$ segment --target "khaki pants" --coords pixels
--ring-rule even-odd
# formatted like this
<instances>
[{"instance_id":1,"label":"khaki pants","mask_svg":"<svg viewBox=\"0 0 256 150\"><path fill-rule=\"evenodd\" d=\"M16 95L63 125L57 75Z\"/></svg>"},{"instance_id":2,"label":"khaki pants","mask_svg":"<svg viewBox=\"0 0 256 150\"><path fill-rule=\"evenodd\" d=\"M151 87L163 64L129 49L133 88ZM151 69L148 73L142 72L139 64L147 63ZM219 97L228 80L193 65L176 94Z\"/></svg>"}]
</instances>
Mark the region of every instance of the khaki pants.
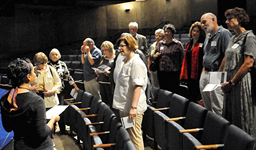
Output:
<instances>
[{"instance_id":1,"label":"khaki pants","mask_svg":"<svg viewBox=\"0 0 256 150\"><path fill-rule=\"evenodd\" d=\"M201 75L199 83L201 95L203 100L204 105L207 109L208 110L213 112L221 116L222 116L223 108L224 94L221 89L221 87L219 87L215 90L210 93L208 94L210 95L202 94L202 92L204 88L209 82L209 73L208 71L204 71Z\"/></svg>"},{"instance_id":2,"label":"khaki pants","mask_svg":"<svg viewBox=\"0 0 256 150\"><path fill-rule=\"evenodd\" d=\"M85 91L90 93L94 96L100 99L101 99L99 87L99 83L97 81L95 77L94 79L93 79L89 81L84 81L84 83Z\"/></svg>"},{"instance_id":3,"label":"khaki pants","mask_svg":"<svg viewBox=\"0 0 256 150\"><path fill-rule=\"evenodd\" d=\"M143 114L136 114L138 115L134 118L135 122L135 125L132 127L127 129L128 133L129 133L131 142L133 143L136 148L136 150L144 150L144 144L142 136L142 133L141 126L143 118ZM130 116L129 115L129 113L127 113L120 111L120 117Z\"/></svg>"}]
</instances>

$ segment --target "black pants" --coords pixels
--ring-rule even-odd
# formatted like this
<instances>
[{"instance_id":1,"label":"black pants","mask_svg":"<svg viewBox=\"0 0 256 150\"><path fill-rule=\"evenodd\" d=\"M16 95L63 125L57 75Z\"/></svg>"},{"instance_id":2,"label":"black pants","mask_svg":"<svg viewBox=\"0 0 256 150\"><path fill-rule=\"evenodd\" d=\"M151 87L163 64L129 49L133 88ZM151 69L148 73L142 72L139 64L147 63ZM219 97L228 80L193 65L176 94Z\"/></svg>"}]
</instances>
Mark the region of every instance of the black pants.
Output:
<instances>
[{"instance_id":1,"label":"black pants","mask_svg":"<svg viewBox=\"0 0 256 150\"><path fill-rule=\"evenodd\" d=\"M110 108L112 108L113 100L113 95L110 89L111 89L111 88L110 84L105 84L99 83L100 90L100 94L103 102L107 104Z\"/></svg>"},{"instance_id":2,"label":"black pants","mask_svg":"<svg viewBox=\"0 0 256 150\"><path fill-rule=\"evenodd\" d=\"M197 80L189 79L188 81L187 79L188 93L188 99L191 101L196 102L201 99L199 85L199 80Z\"/></svg>"},{"instance_id":3,"label":"black pants","mask_svg":"<svg viewBox=\"0 0 256 150\"><path fill-rule=\"evenodd\" d=\"M166 90L170 91L174 93L179 93L180 76L180 71L173 72L161 71L156 72L158 73L158 79L160 88Z\"/></svg>"},{"instance_id":4,"label":"black pants","mask_svg":"<svg viewBox=\"0 0 256 150\"><path fill-rule=\"evenodd\" d=\"M59 122L58 122L61 133L64 133L66 129L65 130L65 126L64 117L65 111L60 114L60 118ZM57 95L59 99L60 104L58 105L64 105L64 94L62 90L61 93L57 94Z\"/></svg>"}]
</instances>

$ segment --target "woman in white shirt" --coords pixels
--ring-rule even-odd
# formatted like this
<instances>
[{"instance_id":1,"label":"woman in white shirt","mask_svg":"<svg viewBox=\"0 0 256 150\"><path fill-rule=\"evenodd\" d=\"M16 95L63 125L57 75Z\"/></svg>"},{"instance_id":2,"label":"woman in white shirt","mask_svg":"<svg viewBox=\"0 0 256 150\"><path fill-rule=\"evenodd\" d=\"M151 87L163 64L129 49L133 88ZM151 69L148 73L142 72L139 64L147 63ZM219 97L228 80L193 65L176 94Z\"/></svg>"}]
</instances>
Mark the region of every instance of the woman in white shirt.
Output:
<instances>
[{"instance_id":1,"label":"woman in white shirt","mask_svg":"<svg viewBox=\"0 0 256 150\"><path fill-rule=\"evenodd\" d=\"M117 44L122 56L125 58L121 62L121 68L115 80L116 82L113 101L113 108L118 109L120 113L120 117L129 116L130 120L135 121L135 125L127 130L133 143L138 150L144 150L144 145L142 137L141 124L142 124L143 114L147 108L146 97L145 93L147 82L147 70L146 66L137 53L135 55L135 51L138 47L135 39L130 35L126 35L118 39Z\"/></svg>"},{"instance_id":2,"label":"woman in white shirt","mask_svg":"<svg viewBox=\"0 0 256 150\"><path fill-rule=\"evenodd\" d=\"M48 65L47 66L48 59L46 55L44 53L40 52L34 55L34 62L36 66L35 68L36 78L34 84L33 88L30 89L33 90L37 92L37 93L41 93L41 96L44 98L45 102L46 109L52 108L54 106L59 104L59 100L57 95L60 91L61 85L61 81L56 70L52 67Z\"/></svg>"}]
</instances>

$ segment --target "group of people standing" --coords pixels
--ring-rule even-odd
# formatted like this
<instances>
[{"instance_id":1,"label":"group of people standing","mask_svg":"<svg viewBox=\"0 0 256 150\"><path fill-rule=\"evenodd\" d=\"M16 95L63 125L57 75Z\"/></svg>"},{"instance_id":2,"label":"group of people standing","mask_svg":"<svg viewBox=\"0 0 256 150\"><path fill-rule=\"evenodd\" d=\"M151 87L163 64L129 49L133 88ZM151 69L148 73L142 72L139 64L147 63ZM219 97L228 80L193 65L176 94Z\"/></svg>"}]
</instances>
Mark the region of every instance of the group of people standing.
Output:
<instances>
[{"instance_id":1,"label":"group of people standing","mask_svg":"<svg viewBox=\"0 0 256 150\"><path fill-rule=\"evenodd\" d=\"M175 28L171 25L167 25L162 29L156 30L155 34L156 38L156 42L152 44L150 48L151 52L150 54L149 63L153 61L154 65L158 64L157 71L151 69L151 81L154 86L158 86L162 89L166 89L176 93L179 88L179 84L186 84L188 88L188 99L194 102L203 101L204 106L209 110L225 118L231 123L239 127L251 135L256 140L256 100L255 94L256 94L254 75L255 76L255 70L256 40L255 36L251 30L246 30L245 26L249 21L249 17L244 9L236 7L236 8L226 10L225 15L228 29L218 25L217 18L213 13L206 13L201 16L201 20L192 24L189 31L189 36L191 40L187 45L184 52L182 49L182 44L174 38ZM206 96L202 93L206 85L209 84L209 72L213 71L227 72L227 82L221 84L221 86L215 90L213 94ZM233 36L230 31L234 32ZM150 64L148 66L150 69Z\"/></svg>"},{"instance_id":2,"label":"group of people standing","mask_svg":"<svg viewBox=\"0 0 256 150\"><path fill-rule=\"evenodd\" d=\"M148 50L146 37L137 33L138 29L138 24L134 22L129 23L129 29L130 33L123 34L117 41L118 50L114 50L114 45L109 41L104 41L101 46L101 50L96 47L94 41L90 38L85 39L81 48L81 61L83 65L84 81L85 92L86 91L101 99L112 108L118 110L120 117L128 116L131 120L135 120L135 125L127 130L136 149L140 150L144 149L141 127L143 115L147 108L146 95L146 89L149 82L149 75L152 85L175 93L179 93L179 85L184 82L188 87L188 99L194 102L198 102L201 98L203 89L209 82L209 72L214 71L227 71L227 82L223 83L221 87L215 91L215 96L207 97L202 97L203 104L209 110L221 115L233 124L241 128L251 135L256 139L256 106L255 89L253 77L255 72L256 42L255 36L252 31L248 31L244 28L244 24L250 21L246 11L237 7L232 9L228 9L225 13L228 30L218 25L216 16L212 13L203 14L200 21L192 24L189 31L189 36L191 40L184 49L182 43L173 37L176 32L174 25L170 24L164 25L163 29L159 29L155 31L155 36L156 42L151 45ZM79 89L71 76L65 63L60 60L61 56L57 49L53 49L50 53L50 62L45 54L41 52L36 54L34 58L35 68L29 60L17 59L9 64L8 69L8 76L12 81L13 89L1 98L1 103L4 128L8 131L14 130L15 136L15 147L19 147L29 149L37 148L52 149L52 144L48 137L55 121L61 121L60 116L53 116L51 120L46 125L45 118L45 111L53 106L64 103L63 99L64 79L65 77L77 92ZM41 138L34 144L31 143L31 136L26 134L32 130ZM106 64L110 69L102 73L93 69ZM18 120L22 120L23 125L15 124ZM65 133L65 129L60 124L61 132ZM156 69L150 69L153 61ZM229 30L231 30L236 34L232 35ZM37 95L29 91L36 91Z\"/></svg>"}]
</instances>

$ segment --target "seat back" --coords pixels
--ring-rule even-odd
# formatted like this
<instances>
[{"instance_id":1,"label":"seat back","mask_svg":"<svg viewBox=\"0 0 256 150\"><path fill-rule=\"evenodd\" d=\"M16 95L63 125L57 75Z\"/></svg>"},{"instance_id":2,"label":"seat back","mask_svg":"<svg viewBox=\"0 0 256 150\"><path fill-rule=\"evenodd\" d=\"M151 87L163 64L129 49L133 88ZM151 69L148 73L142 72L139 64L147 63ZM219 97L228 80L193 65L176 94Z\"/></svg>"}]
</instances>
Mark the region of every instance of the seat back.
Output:
<instances>
[{"instance_id":1,"label":"seat back","mask_svg":"<svg viewBox=\"0 0 256 150\"><path fill-rule=\"evenodd\" d=\"M155 107L148 105L147 109L144 113L142 124L142 128L144 136L145 137L147 135L152 138L154 138L154 134L153 129L154 131L153 113L153 109L155 109ZM166 90L160 89L159 92L156 87L155 91L158 91L157 97L157 101L156 108L169 107L170 105L171 98L173 94L172 92ZM168 110L163 110L160 112L164 112L162 113L167 114Z\"/></svg>"},{"instance_id":2,"label":"seat back","mask_svg":"<svg viewBox=\"0 0 256 150\"><path fill-rule=\"evenodd\" d=\"M204 125L204 128L200 142L205 145L205 144L209 144L224 143L225 138L227 133L227 129L229 125L229 123L227 120L220 116L212 112L208 111Z\"/></svg>"},{"instance_id":3,"label":"seat back","mask_svg":"<svg viewBox=\"0 0 256 150\"><path fill-rule=\"evenodd\" d=\"M70 66L71 69L76 70L76 69L81 70L81 61L72 61L71 65Z\"/></svg>"},{"instance_id":4,"label":"seat back","mask_svg":"<svg viewBox=\"0 0 256 150\"><path fill-rule=\"evenodd\" d=\"M185 114L186 114L189 102L189 100L184 97L177 94L173 94L173 95L171 99L170 108L168 113L168 117L172 118L177 117L185 116ZM180 120L176 122L180 124L183 125L184 121L185 120Z\"/></svg>"},{"instance_id":5,"label":"seat back","mask_svg":"<svg viewBox=\"0 0 256 150\"><path fill-rule=\"evenodd\" d=\"M127 141L125 144L125 150L136 150L135 146L134 145L131 141Z\"/></svg>"},{"instance_id":6,"label":"seat back","mask_svg":"<svg viewBox=\"0 0 256 150\"><path fill-rule=\"evenodd\" d=\"M184 129L201 128L203 128L207 113L208 112L206 108L196 103L192 102L190 102L188 108L186 115L186 119L184 121L184 126L183 124ZM201 134L201 132L197 132L195 133L191 133L195 138L199 139Z\"/></svg>"},{"instance_id":7,"label":"seat back","mask_svg":"<svg viewBox=\"0 0 256 150\"><path fill-rule=\"evenodd\" d=\"M236 126L234 125L230 125L228 128L227 138L226 138L224 146L224 150L236 150L234 149L241 150L253 150L254 144L254 140L252 136L251 136L247 133Z\"/></svg>"},{"instance_id":8,"label":"seat back","mask_svg":"<svg viewBox=\"0 0 256 150\"><path fill-rule=\"evenodd\" d=\"M125 143L130 140L130 137L128 133L125 128L122 127L121 126L117 132L116 137L116 144L114 150L125 150Z\"/></svg>"},{"instance_id":9,"label":"seat back","mask_svg":"<svg viewBox=\"0 0 256 150\"><path fill-rule=\"evenodd\" d=\"M88 108L91 106L92 101L94 97L91 93L85 92L84 92L82 96L82 102L80 106L80 108ZM84 110L85 114L88 114L89 110L89 108L88 110Z\"/></svg>"},{"instance_id":10,"label":"seat back","mask_svg":"<svg viewBox=\"0 0 256 150\"><path fill-rule=\"evenodd\" d=\"M79 81L82 80L83 82L83 72L79 71L74 71L73 75L72 76L75 81Z\"/></svg>"},{"instance_id":11,"label":"seat back","mask_svg":"<svg viewBox=\"0 0 256 150\"><path fill-rule=\"evenodd\" d=\"M184 125L182 126L176 122L174 121L169 121L167 124L167 137L168 143L167 147L170 149L178 149L176 150L182 149L182 135L179 131L181 130L197 128L203 128L205 119L207 114L207 109L193 102L190 102L188 108L184 121ZM194 132L196 133L191 133L191 135L198 139L202 133L203 132Z\"/></svg>"}]
</instances>

